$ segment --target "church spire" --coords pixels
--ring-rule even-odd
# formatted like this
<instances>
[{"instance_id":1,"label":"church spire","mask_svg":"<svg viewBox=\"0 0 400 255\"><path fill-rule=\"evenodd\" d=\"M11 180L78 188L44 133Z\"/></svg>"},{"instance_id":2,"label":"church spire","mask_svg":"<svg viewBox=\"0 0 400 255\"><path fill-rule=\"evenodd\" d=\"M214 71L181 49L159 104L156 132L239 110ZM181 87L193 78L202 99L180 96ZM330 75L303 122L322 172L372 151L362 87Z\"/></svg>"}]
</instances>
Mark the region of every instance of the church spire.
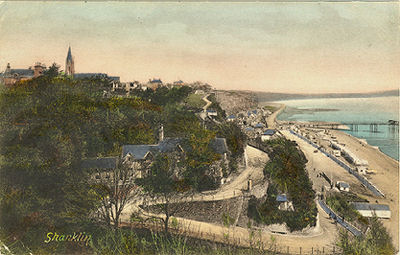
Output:
<instances>
[{"instance_id":1,"label":"church spire","mask_svg":"<svg viewBox=\"0 0 400 255\"><path fill-rule=\"evenodd\" d=\"M70 76L74 75L75 72L74 67L74 62L71 51L71 47L69 45L66 61L65 71L66 75L72 75Z\"/></svg>"}]
</instances>

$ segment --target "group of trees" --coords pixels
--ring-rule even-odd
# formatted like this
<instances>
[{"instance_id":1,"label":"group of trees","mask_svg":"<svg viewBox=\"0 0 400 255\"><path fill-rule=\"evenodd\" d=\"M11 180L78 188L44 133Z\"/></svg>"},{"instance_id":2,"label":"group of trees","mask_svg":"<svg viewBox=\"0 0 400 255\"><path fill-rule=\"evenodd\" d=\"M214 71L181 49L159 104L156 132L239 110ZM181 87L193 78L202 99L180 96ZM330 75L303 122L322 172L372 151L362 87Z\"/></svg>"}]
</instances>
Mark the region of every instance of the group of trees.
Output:
<instances>
[{"instance_id":1,"label":"group of trees","mask_svg":"<svg viewBox=\"0 0 400 255\"><path fill-rule=\"evenodd\" d=\"M282 138L269 141L266 147L269 151L268 153L270 160L267 164L264 170L264 175L270 182L267 192L267 198L264 202L260 202L254 199L249 202L249 216L253 218L257 221L265 224L280 223L285 222L291 231L300 230L307 226L314 226L316 222L317 209L314 201L315 193L305 167L307 160L302 152L298 148L294 142ZM276 200L276 196L280 193L285 193L289 201L293 203L294 210L281 211L277 208L279 204Z\"/></svg>"},{"instance_id":2,"label":"group of trees","mask_svg":"<svg viewBox=\"0 0 400 255\"><path fill-rule=\"evenodd\" d=\"M391 255L395 254L395 249L392 243L392 239L383 225L376 217L374 217L369 219L368 223L369 227L365 234L357 237L350 236L348 232L344 230L340 232L338 243L338 246L342 248L342 254L347 255L373 255L377 254L384 255Z\"/></svg>"},{"instance_id":3,"label":"group of trees","mask_svg":"<svg viewBox=\"0 0 400 255\"><path fill-rule=\"evenodd\" d=\"M209 168L219 157L209 146L211 140L216 137L216 132L205 128L194 113L185 108L184 100L193 90L188 87L167 89L162 87L155 90L141 91L131 97L105 96L104 91L111 91L111 85L106 79L96 78L77 80L60 74L57 66L53 65L42 76L15 84L15 86L2 90L0 94L0 226L0 238L7 243L18 241L29 247L42 247L42 240L46 232L74 232L93 227L93 212L99 212L108 226L117 226L122 209L129 201L138 185L145 191L165 196L166 192L183 192L189 189L196 191L217 187L217 181L208 175ZM180 164L185 164L185 170L179 178L174 174L170 174L170 163L176 160L170 155L159 155L150 167L152 175L134 184L125 174L128 173L120 163L116 169L113 178L114 182L97 184L89 182L92 172L81 169L82 159L89 158L120 155L122 144L153 144L157 142L159 125L164 123L166 136L182 137L187 150ZM48 245L58 250L63 243L51 243ZM122 180L128 180L120 186ZM158 180L163 182L153 183Z\"/></svg>"}]
</instances>

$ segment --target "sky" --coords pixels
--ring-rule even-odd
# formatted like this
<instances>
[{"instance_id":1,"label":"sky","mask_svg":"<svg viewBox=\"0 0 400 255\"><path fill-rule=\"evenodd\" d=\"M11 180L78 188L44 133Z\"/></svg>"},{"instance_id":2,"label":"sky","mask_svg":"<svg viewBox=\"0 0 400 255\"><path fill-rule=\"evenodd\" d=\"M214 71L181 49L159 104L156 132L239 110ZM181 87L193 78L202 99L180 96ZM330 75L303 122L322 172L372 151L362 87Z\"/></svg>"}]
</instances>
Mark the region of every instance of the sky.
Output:
<instances>
[{"instance_id":1,"label":"sky","mask_svg":"<svg viewBox=\"0 0 400 255\"><path fill-rule=\"evenodd\" d=\"M155 3L107 2L0 2L0 71L4 70L8 62L14 68L26 68L38 61L49 65L55 61L64 69L68 46L72 48L76 72L102 72L121 77L121 81L146 81L151 78L161 78L165 83L177 80L206 82L219 89L235 89L274 92L307 93L336 92L365 92L398 89L400 82L400 16L398 3L207 3Z\"/></svg>"}]
</instances>

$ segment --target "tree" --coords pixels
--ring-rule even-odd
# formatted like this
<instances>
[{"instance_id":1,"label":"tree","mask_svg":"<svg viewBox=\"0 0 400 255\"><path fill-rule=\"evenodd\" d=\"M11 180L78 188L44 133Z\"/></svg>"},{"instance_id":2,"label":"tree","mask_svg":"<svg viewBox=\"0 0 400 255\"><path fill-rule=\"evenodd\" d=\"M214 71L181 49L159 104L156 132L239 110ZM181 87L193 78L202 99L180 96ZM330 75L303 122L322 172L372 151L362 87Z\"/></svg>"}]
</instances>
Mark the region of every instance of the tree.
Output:
<instances>
[{"instance_id":1,"label":"tree","mask_svg":"<svg viewBox=\"0 0 400 255\"><path fill-rule=\"evenodd\" d=\"M100 206L98 210L101 219L109 226L113 225L116 230L119 226L120 215L127 204L137 198L141 191L135 183L134 178L135 171L141 170L139 164L129 164L126 162L122 162L122 160L118 160L116 168L109 172L103 172L97 168L97 175L101 177L91 185L93 190L100 200ZM94 179L92 175L92 181Z\"/></svg>"},{"instance_id":2,"label":"tree","mask_svg":"<svg viewBox=\"0 0 400 255\"><path fill-rule=\"evenodd\" d=\"M148 174L142 178L137 179L136 183L142 187L145 191L149 206L154 205L159 205L165 217L161 219L164 224L165 233L168 234L169 223L169 219L183 208L178 206L173 207L171 206L173 198L180 193L187 191L189 187L185 186L185 183L178 177L182 166L178 161L178 156L175 154L158 153L156 156Z\"/></svg>"},{"instance_id":3,"label":"tree","mask_svg":"<svg viewBox=\"0 0 400 255\"><path fill-rule=\"evenodd\" d=\"M348 231L341 231L339 237L338 246L342 248L344 255L373 255L377 254L384 255L391 255L395 254L395 249L392 243L392 240L389 234L383 225L376 216L370 219L369 228L364 236L354 237L349 236Z\"/></svg>"}]
</instances>

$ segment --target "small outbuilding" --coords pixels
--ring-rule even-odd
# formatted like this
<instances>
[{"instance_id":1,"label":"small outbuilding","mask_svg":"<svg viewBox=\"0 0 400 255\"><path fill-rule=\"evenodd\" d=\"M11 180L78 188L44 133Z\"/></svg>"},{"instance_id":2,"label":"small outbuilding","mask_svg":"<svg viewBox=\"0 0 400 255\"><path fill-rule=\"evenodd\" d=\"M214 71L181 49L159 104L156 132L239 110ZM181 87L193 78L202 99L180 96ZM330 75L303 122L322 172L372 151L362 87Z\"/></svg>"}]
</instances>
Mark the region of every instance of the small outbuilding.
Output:
<instances>
[{"instance_id":1,"label":"small outbuilding","mask_svg":"<svg viewBox=\"0 0 400 255\"><path fill-rule=\"evenodd\" d=\"M281 194L278 194L276 198L276 201L280 203L279 204L278 208L279 210L288 211L293 211L294 209L292 202L288 200L288 199L285 193Z\"/></svg>"},{"instance_id":2,"label":"small outbuilding","mask_svg":"<svg viewBox=\"0 0 400 255\"><path fill-rule=\"evenodd\" d=\"M208 109L207 111L207 115L210 116L217 116L217 111L212 109Z\"/></svg>"},{"instance_id":3,"label":"small outbuilding","mask_svg":"<svg viewBox=\"0 0 400 255\"><path fill-rule=\"evenodd\" d=\"M349 192L350 186L349 184L343 181L337 181L336 186L340 191L342 191Z\"/></svg>"},{"instance_id":4,"label":"small outbuilding","mask_svg":"<svg viewBox=\"0 0 400 255\"><path fill-rule=\"evenodd\" d=\"M227 117L227 121L235 121L236 120L236 116L232 114Z\"/></svg>"},{"instance_id":5,"label":"small outbuilding","mask_svg":"<svg viewBox=\"0 0 400 255\"><path fill-rule=\"evenodd\" d=\"M362 216L367 217L373 217L374 215L379 218L391 219L391 212L389 206L384 204L372 204L368 203L354 202L353 205L354 207Z\"/></svg>"},{"instance_id":6,"label":"small outbuilding","mask_svg":"<svg viewBox=\"0 0 400 255\"><path fill-rule=\"evenodd\" d=\"M271 129L267 129L261 136L261 140L264 141L270 140L273 135L275 134L275 130Z\"/></svg>"}]
</instances>

